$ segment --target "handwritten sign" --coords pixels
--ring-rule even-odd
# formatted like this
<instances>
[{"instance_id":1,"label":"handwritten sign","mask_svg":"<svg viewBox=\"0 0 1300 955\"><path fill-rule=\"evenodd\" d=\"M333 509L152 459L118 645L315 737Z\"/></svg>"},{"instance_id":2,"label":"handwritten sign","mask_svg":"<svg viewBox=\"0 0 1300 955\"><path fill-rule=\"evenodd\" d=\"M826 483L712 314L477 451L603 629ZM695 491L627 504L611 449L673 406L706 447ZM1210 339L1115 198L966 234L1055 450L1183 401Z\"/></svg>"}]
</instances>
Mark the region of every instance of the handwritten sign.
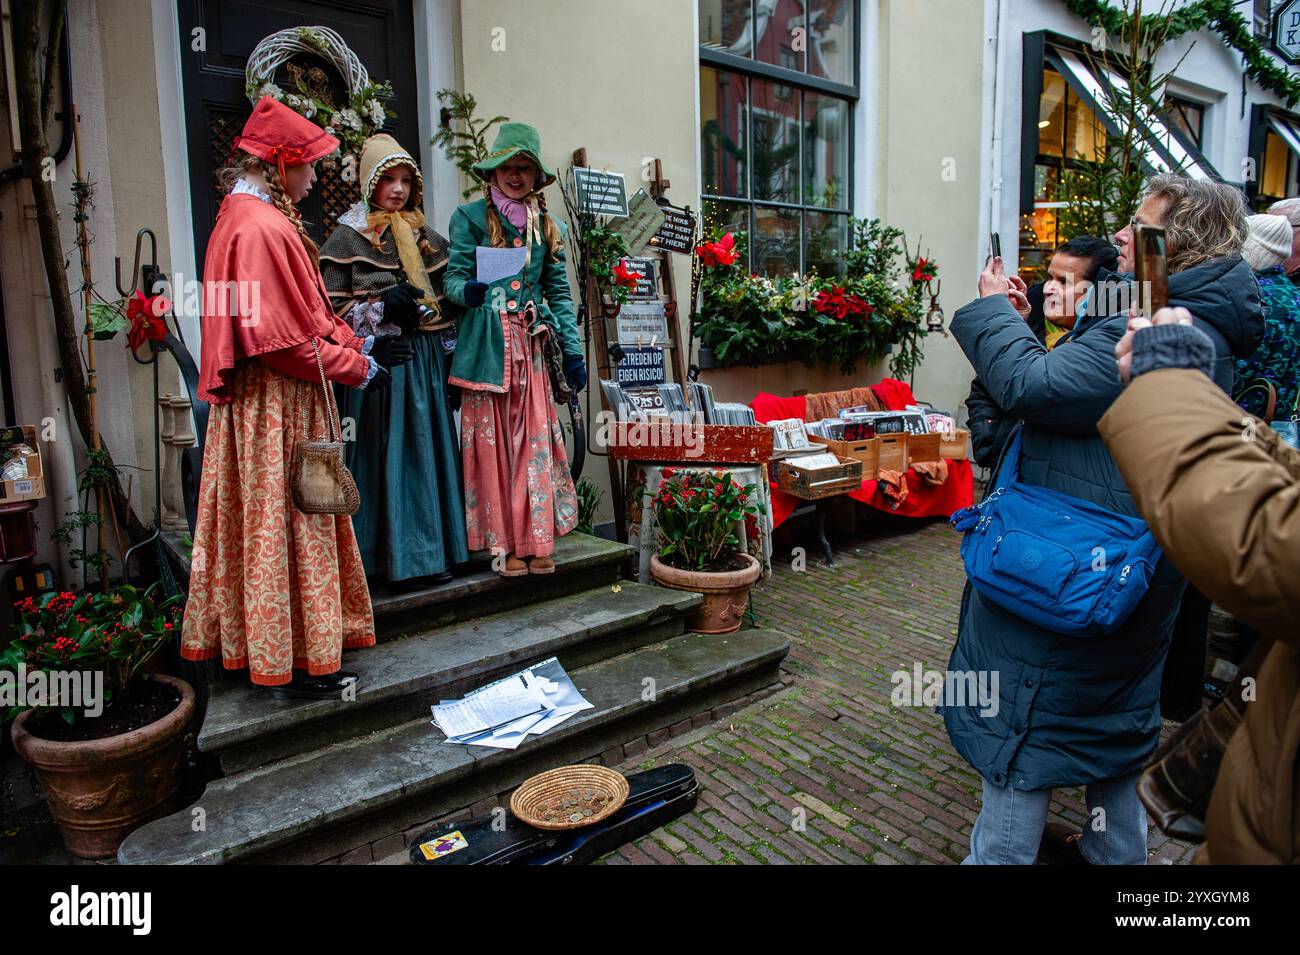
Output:
<instances>
[{"instance_id":1,"label":"handwritten sign","mask_svg":"<svg viewBox=\"0 0 1300 955\"><path fill-rule=\"evenodd\" d=\"M622 174L594 170L586 167L574 167L573 172L577 203L581 210L594 214L627 217L629 213L624 178Z\"/></svg>"},{"instance_id":2,"label":"handwritten sign","mask_svg":"<svg viewBox=\"0 0 1300 955\"><path fill-rule=\"evenodd\" d=\"M654 260L638 258L628 258L624 260L626 269L637 274L638 278L636 288L629 290L628 297L635 300L656 300L658 296L658 289L656 277L656 264Z\"/></svg>"},{"instance_id":3,"label":"handwritten sign","mask_svg":"<svg viewBox=\"0 0 1300 955\"><path fill-rule=\"evenodd\" d=\"M626 247L631 254L636 254L643 250L665 221L665 215L650 195L643 189L639 189L629 202L627 217L612 226L612 230L622 236Z\"/></svg>"},{"instance_id":4,"label":"handwritten sign","mask_svg":"<svg viewBox=\"0 0 1300 955\"><path fill-rule=\"evenodd\" d=\"M664 303L657 301L629 302L622 306L616 320L618 342L623 346L641 346L653 343L662 345L668 342L668 331Z\"/></svg>"},{"instance_id":5,"label":"handwritten sign","mask_svg":"<svg viewBox=\"0 0 1300 955\"><path fill-rule=\"evenodd\" d=\"M664 353L662 347L631 347L623 347L623 356L616 367L616 380L622 386L641 386L663 384L666 379Z\"/></svg>"},{"instance_id":6,"label":"handwritten sign","mask_svg":"<svg viewBox=\"0 0 1300 955\"><path fill-rule=\"evenodd\" d=\"M659 205L664 215L664 222L648 243L650 247L688 255L694 251L695 218L688 210L668 205Z\"/></svg>"}]
</instances>

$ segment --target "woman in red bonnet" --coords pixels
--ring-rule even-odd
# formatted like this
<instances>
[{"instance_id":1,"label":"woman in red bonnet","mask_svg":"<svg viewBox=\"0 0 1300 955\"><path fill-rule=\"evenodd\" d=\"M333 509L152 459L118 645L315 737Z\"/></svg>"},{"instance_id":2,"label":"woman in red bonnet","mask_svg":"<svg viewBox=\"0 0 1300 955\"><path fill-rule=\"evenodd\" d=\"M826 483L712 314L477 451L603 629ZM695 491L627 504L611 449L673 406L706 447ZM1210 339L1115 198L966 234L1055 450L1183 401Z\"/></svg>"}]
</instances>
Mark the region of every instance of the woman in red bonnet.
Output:
<instances>
[{"instance_id":1,"label":"woman in red bonnet","mask_svg":"<svg viewBox=\"0 0 1300 955\"><path fill-rule=\"evenodd\" d=\"M225 669L248 669L251 682L277 696L336 697L356 675L341 670L341 651L375 644L372 608L350 516L302 513L291 502L289 469L305 417L312 439L327 434L327 414L338 415L321 377L357 388L383 387L389 378L385 367L410 360L409 345L358 338L332 313L319 269L317 248L305 232L297 206L315 182L315 162L338 149L339 141L286 106L264 96L235 142L236 163L220 173L227 190L208 246L204 270L200 397L211 403L181 653L186 660L222 658Z\"/></svg>"}]
</instances>

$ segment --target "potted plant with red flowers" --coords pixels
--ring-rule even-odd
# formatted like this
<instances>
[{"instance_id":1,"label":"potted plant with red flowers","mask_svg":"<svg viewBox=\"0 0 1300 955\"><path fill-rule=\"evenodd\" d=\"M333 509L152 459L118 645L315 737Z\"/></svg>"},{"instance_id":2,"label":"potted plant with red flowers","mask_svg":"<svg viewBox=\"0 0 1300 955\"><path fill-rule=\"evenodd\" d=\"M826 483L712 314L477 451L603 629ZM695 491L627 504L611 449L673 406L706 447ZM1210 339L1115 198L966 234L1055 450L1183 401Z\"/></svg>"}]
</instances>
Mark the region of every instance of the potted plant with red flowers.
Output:
<instances>
[{"instance_id":1,"label":"potted plant with red flowers","mask_svg":"<svg viewBox=\"0 0 1300 955\"><path fill-rule=\"evenodd\" d=\"M659 550L651 559L651 572L657 583L668 588L701 593L705 600L688 618L687 625L694 632L718 634L737 631L748 603L749 590L762 571L758 560L741 550L735 531L736 524L759 515L762 506L756 503L756 485L738 485L730 472L721 470L684 470L665 468L663 481L653 501Z\"/></svg>"},{"instance_id":2,"label":"potted plant with red flowers","mask_svg":"<svg viewBox=\"0 0 1300 955\"><path fill-rule=\"evenodd\" d=\"M107 592L51 592L16 603L16 636L0 654L0 688L8 689L6 721L16 715L12 732L15 749L33 768L71 855L88 859L111 857L129 832L168 810L179 785L183 737L194 711L194 692L188 684L174 677L149 672L150 663L178 631L181 595L158 599L155 586L142 590L124 583Z\"/></svg>"}]
</instances>

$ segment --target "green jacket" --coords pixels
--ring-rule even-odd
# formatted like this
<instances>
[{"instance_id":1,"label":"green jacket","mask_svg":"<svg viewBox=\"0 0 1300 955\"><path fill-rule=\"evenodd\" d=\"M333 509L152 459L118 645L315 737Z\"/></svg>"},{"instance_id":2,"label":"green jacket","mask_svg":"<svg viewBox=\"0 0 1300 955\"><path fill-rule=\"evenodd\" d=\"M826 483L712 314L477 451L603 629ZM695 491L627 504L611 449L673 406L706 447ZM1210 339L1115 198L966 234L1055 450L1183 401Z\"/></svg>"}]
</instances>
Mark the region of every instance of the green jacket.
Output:
<instances>
[{"instance_id":1,"label":"green jacket","mask_svg":"<svg viewBox=\"0 0 1300 955\"><path fill-rule=\"evenodd\" d=\"M585 354L576 319L562 248L553 261L543 240L534 244L524 273L489 283L484 304L476 308L467 308L457 322L458 340L450 373L450 382L468 389L505 392L505 319L493 307L494 301L510 312L521 311L532 301L541 320L558 335L566 358ZM449 226L451 249L442 284L447 298L463 307L465 284L476 279L476 247L489 244L485 200L481 199L457 207ZM508 244L523 244L522 235L504 216L499 216ZM566 226L557 223L563 237Z\"/></svg>"}]
</instances>

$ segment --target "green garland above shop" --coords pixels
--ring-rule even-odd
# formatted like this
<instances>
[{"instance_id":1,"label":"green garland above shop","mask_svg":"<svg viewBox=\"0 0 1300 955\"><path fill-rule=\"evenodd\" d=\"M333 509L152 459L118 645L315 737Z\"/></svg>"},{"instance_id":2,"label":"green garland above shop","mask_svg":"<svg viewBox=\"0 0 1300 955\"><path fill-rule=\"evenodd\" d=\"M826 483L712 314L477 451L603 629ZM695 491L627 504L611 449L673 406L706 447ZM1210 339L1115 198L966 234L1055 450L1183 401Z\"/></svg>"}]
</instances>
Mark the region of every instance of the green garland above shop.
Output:
<instances>
[{"instance_id":1,"label":"green garland above shop","mask_svg":"<svg viewBox=\"0 0 1300 955\"><path fill-rule=\"evenodd\" d=\"M1167 41L1173 41L1187 34L1210 28L1214 29L1230 47L1243 56L1245 74L1262 87L1276 94L1290 107L1300 101L1300 75L1288 70L1276 61L1254 34L1245 16L1236 9L1233 0L1196 0L1186 6L1166 14L1147 14L1143 20L1161 20L1168 23ZM1122 38L1126 37L1133 18L1130 11L1102 0L1063 0L1065 7L1091 25Z\"/></svg>"}]
</instances>

